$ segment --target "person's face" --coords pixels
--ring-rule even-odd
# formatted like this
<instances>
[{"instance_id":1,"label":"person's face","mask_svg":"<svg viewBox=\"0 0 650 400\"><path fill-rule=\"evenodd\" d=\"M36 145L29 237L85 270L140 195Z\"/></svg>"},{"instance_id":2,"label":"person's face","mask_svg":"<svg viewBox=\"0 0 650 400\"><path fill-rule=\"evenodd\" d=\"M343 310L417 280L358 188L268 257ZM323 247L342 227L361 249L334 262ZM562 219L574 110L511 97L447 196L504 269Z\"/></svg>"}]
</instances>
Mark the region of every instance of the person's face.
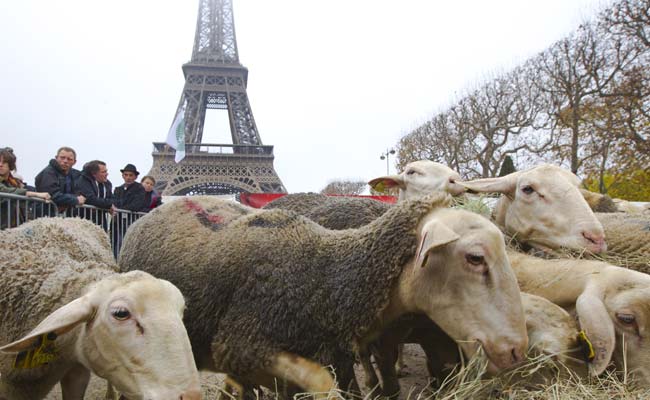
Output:
<instances>
[{"instance_id":1,"label":"person's face","mask_svg":"<svg viewBox=\"0 0 650 400\"><path fill-rule=\"evenodd\" d=\"M9 164L6 162L1 158L0 159L0 176L5 177L7 177L9 174L10 173Z\"/></svg>"},{"instance_id":2,"label":"person's face","mask_svg":"<svg viewBox=\"0 0 650 400\"><path fill-rule=\"evenodd\" d=\"M99 183L104 183L107 181L108 173L107 167L105 165L99 164L99 171L94 174L93 175L94 179Z\"/></svg>"},{"instance_id":3,"label":"person's face","mask_svg":"<svg viewBox=\"0 0 650 400\"><path fill-rule=\"evenodd\" d=\"M146 179L142 181L142 184L146 192L150 192L152 191L154 187L154 183L149 179Z\"/></svg>"},{"instance_id":4,"label":"person's face","mask_svg":"<svg viewBox=\"0 0 650 400\"><path fill-rule=\"evenodd\" d=\"M128 171L124 171L126 172L122 172L122 176L126 184L131 184L136 181L137 176L134 172Z\"/></svg>"},{"instance_id":5,"label":"person's face","mask_svg":"<svg viewBox=\"0 0 650 400\"><path fill-rule=\"evenodd\" d=\"M73 153L65 150L61 150L57 155L55 159L62 171L67 174L70 170L76 163L76 159Z\"/></svg>"}]
</instances>

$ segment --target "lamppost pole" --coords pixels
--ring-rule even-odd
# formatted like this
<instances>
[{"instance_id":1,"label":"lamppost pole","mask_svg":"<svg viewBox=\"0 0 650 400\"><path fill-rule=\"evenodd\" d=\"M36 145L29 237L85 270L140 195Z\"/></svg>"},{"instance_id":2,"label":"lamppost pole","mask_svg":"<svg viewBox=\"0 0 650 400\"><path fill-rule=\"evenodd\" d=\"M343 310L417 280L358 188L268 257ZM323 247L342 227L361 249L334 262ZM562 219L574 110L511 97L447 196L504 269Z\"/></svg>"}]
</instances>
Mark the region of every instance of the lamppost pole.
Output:
<instances>
[{"instance_id":1,"label":"lamppost pole","mask_svg":"<svg viewBox=\"0 0 650 400\"><path fill-rule=\"evenodd\" d=\"M383 153L380 155L380 159L382 160L386 159L386 166L387 170L386 175L389 175L389 158L391 154L393 155L395 154L395 150L393 149L387 149L385 153Z\"/></svg>"}]
</instances>

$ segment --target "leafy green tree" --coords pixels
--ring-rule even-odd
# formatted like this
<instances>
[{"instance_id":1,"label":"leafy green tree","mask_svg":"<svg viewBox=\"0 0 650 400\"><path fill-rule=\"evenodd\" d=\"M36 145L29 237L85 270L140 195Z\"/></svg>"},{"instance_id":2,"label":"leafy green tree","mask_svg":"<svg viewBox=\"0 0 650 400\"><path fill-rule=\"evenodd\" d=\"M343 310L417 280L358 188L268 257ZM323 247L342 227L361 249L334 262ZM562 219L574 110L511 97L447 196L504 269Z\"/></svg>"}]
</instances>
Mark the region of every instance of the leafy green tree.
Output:
<instances>
[{"instance_id":1,"label":"leafy green tree","mask_svg":"<svg viewBox=\"0 0 650 400\"><path fill-rule=\"evenodd\" d=\"M604 174L603 180L605 188L605 192L612 198L619 198L630 201L650 201L650 169L638 169L622 174ZM592 191L598 192L600 181L599 176L593 175L584 180L584 184L586 188Z\"/></svg>"}]
</instances>

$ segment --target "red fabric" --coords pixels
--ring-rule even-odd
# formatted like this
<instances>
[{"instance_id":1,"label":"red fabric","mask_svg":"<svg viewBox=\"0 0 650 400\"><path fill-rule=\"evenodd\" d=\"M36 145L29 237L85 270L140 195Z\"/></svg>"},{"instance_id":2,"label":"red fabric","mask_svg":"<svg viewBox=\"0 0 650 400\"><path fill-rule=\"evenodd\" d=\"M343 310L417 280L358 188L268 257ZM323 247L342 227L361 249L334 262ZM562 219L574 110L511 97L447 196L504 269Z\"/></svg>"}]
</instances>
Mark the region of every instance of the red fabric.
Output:
<instances>
[{"instance_id":1,"label":"red fabric","mask_svg":"<svg viewBox=\"0 0 650 400\"><path fill-rule=\"evenodd\" d=\"M284 193L246 193L242 192L240 195L240 203L248 206L256 208L260 208L272 201L285 195Z\"/></svg>"},{"instance_id":2,"label":"red fabric","mask_svg":"<svg viewBox=\"0 0 650 400\"><path fill-rule=\"evenodd\" d=\"M240 203L255 208L260 208L272 201L285 195L284 193L240 193ZM392 204L396 203L397 198L393 196L380 196L358 195L327 195L330 196L359 197L364 198L368 198Z\"/></svg>"}]
</instances>

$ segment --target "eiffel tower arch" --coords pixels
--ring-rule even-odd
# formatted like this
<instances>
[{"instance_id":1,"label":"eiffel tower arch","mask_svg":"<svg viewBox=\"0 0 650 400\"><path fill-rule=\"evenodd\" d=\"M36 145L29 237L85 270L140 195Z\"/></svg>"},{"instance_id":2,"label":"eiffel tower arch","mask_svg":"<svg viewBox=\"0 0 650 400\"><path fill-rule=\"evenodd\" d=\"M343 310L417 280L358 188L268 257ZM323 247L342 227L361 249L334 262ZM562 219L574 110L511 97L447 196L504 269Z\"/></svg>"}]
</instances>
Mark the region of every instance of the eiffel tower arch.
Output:
<instances>
[{"instance_id":1,"label":"eiffel tower arch","mask_svg":"<svg viewBox=\"0 0 650 400\"><path fill-rule=\"evenodd\" d=\"M253 115L246 90L247 86L248 70L239 61L234 25L232 0L200 0L195 37L191 61L182 66L185 83L175 116L182 112L184 119L186 157L178 163L174 162L175 150L164 143L154 143L153 155L153 165L149 173L156 179L156 189L164 195L232 194L241 192L264 193L274 192L285 193L285 188L274 169L273 146L263 145ZM202 143L206 112L209 108L227 110L232 144Z\"/></svg>"}]
</instances>

